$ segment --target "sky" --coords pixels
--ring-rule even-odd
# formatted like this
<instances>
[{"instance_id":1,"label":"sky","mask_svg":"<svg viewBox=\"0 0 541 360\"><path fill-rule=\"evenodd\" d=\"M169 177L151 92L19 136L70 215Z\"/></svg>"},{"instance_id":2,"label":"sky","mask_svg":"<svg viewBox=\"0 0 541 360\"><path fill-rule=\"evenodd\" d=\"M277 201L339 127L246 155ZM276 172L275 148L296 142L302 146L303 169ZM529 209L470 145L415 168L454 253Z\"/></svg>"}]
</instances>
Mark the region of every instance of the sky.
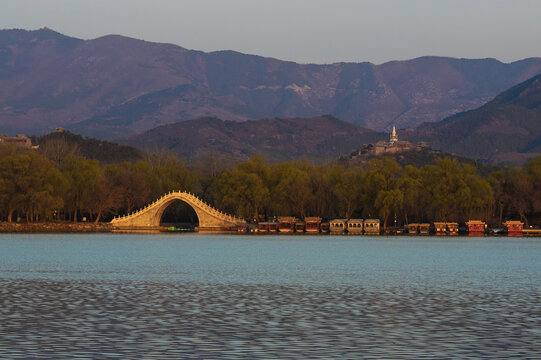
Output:
<instances>
[{"instance_id":1,"label":"sky","mask_svg":"<svg viewBox=\"0 0 541 360\"><path fill-rule=\"evenodd\" d=\"M465 58L496 58L505 62L541 56L541 17L541 0L535 0L152 0L0 0L0 28L37 29L43 25L67 35L84 39L91 39L110 34L119 34L149 41L171 43L190 49L205 51L229 50L304 63L362 62L367 61L378 64L394 60L404 60L426 55Z\"/></svg>"}]
</instances>

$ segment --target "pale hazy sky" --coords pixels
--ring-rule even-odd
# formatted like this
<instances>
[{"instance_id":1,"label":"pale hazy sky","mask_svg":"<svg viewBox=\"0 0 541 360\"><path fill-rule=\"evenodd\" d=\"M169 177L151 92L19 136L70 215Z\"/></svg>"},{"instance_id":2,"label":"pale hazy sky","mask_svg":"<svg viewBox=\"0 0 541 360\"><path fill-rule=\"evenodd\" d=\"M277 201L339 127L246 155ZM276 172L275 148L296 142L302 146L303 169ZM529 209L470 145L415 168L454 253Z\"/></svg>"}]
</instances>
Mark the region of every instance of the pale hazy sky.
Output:
<instances>
[{"instance_id":1,"label":"pale hazy sky","mask_svg":"<svg viewBox=\"0 0 541 360\"><path fill-rule=\"evenodd\" d=\"M359 62L368 61L375 63L432 55L473 58L493 57L507 62L529 57L541 57L541 0L156 0L152 1L136 0L0 0L0 28L36 29L43 25L70 36L86 39L90 39L109 34L119 34L151 41L172 43L191 49L206 51L231 50L305 63Z\"/></svg>"}]
</instances>

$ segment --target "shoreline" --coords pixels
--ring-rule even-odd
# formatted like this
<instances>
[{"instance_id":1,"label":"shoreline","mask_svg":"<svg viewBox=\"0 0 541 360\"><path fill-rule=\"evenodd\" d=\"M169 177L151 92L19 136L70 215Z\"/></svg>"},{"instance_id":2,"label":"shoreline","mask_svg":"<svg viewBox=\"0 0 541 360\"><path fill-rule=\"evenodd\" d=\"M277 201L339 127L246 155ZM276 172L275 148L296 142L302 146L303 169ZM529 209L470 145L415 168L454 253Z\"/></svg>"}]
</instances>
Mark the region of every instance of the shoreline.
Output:
<instances>
[{"instance_id":1,"label":"shoreline","mask_svg":"<svg viewBox=\"0 0 541 360\"><path fill-rule=\"evenodd\" d=\"M0 233L109 233L113 231L113 227L109 224L105 223L96 224L90 223L14 223L0 222Z\"/></svg>"},{"instance_id":2,"label":"shoreline","mask_svg":"<svg viewBox=\"0 0 541 360\"><path fill-rule=\"evenodd\" d=\"M0 234L18 233L22 234L43 233L148 233L159 234L168 233L173 234L178 232L168 232L165 227L161 229L139 228L119 228L107 223L101 223L97 224L91 223L73 223L69 222L55 223L50 222L44 223L16 223L0 222ZM470 234L422 234L417 236L427 236L458 237L462 236L471 237L489 237L493 236L508 237L541 237L541 230L537 229L526 229L520 234L489 234L485 233L481 234L474 233ZM321 233L307 234L270 232L254 233L249 233L233 231L206 231L203 229L199 231L195 231L195 233L208 234L208 233L215 234L222 233L244 235L343 235L347 236L351 235L356 235L367 236L367 234L345 234ZM374 234L374 236L402 236L407 237L413 235L405 233L403 234Z\"/></svg>"}]
</instances>

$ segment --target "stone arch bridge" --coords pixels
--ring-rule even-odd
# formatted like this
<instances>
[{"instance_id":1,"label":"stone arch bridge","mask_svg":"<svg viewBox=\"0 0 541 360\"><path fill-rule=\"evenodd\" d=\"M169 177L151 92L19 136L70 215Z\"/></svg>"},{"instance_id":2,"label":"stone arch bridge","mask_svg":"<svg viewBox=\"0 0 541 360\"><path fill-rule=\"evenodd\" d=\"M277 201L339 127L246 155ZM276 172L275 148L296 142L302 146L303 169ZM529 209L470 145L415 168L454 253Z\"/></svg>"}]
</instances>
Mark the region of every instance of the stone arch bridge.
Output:
<instances>
[{"instance_id":1,"label":"stone arch bridge","mask_svg":"<svg viewBox=\"0 0 541 360\"><path fill-rule=\"evenodd\" d=\"M138 210L128 215L116 217L109 223L116 229L146 230L159 229L162 215L167 207L177 200L183 201L193 208L197 215L199 222L199 230L228 230L237 229L237 227L246 225L245 221L230 215L221 212L215 209L194 195L190 193L179 191L174 191L166 194L157 200Z\"/></svg>"}]
</instances>

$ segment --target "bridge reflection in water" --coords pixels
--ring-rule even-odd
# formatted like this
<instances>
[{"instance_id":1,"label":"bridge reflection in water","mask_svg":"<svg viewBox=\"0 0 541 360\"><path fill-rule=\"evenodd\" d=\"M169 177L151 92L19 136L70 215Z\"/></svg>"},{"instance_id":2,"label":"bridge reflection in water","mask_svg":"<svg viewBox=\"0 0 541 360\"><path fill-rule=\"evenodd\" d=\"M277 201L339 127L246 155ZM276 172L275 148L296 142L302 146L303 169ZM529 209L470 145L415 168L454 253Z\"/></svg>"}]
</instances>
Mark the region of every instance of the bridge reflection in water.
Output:
<instances>
[{"instance_id":1,"label":"bridge reflection in water","mask_svg":"<svg viewBox=\"0 0 541 360\"><path fill-rule=\"evenodd\" d=\"M180 191L173 191L165 195L148 205L128 215L114 218L110 223L114 229L123 230L157 230L161 229L160 223L164 212L170 205L179 200L189 205L195 212L199 221L198 230L214 231L235 230L240 226L245 226L245 221L217 210L206 203L193 194Z\"/></svg>"}]
</instances>

